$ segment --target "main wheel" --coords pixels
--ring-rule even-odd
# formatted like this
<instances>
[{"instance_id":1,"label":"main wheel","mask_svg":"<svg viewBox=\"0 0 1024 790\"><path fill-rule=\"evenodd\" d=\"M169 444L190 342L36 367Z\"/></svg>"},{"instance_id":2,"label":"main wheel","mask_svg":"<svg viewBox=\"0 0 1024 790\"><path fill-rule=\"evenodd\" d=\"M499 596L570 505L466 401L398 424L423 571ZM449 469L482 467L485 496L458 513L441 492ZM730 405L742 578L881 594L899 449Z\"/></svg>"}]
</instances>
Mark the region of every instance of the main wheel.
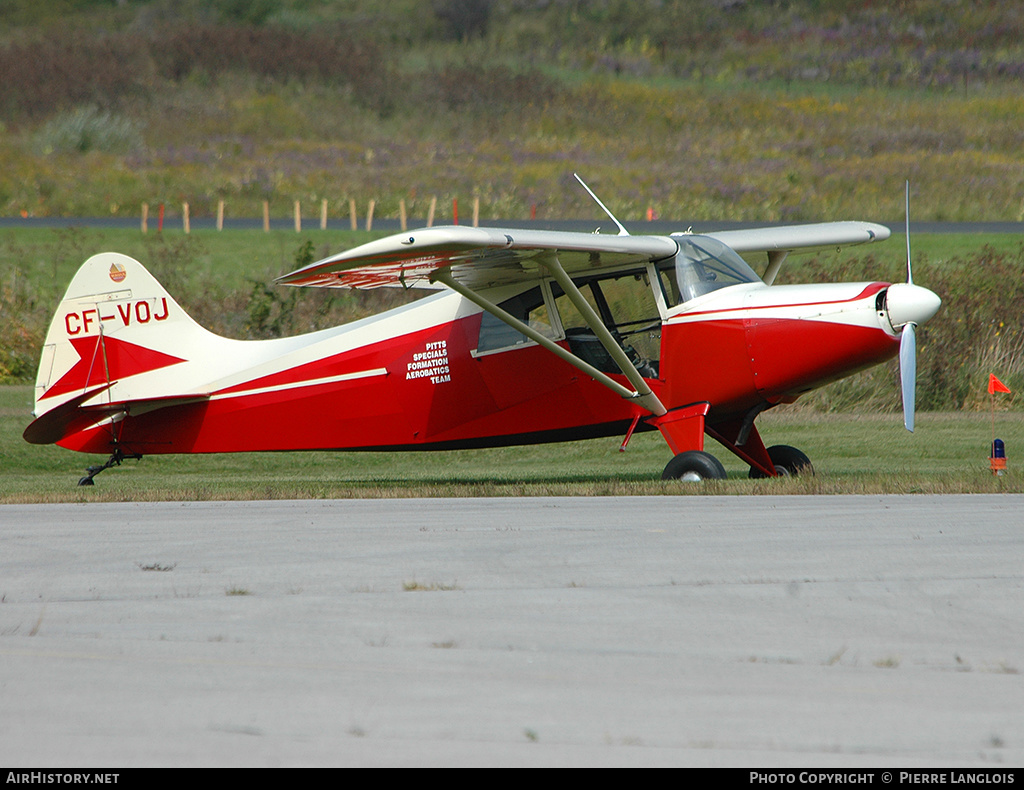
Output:
<instances>
[{"instance_id":1,"label":"main wheel","mask_svg":"<svg viewBox=\"0 0 1024 790\"><path fill-rule=\"evenodd\" d=\"M814 475L814 469L808 457L801 451L796 448L786 445L778 445L767 448L768 454L779 476L785 476ZM756 467L750 467L749 478L756 479L768 477L765 473Z\"/></svg>"},{"instance_id":2,"label":"main wheel","mask_svg":"<svg viewBox=\"0 0 1024 790\"><path fill-rule=\"evenodd\" d=\"M666 466L662 476L662 480L680 480L690 482L696 482L713 479L726 479L726 472L720 461L709 453L702 451L688 451L676 455Z\"/></svg>"}]
</instances>

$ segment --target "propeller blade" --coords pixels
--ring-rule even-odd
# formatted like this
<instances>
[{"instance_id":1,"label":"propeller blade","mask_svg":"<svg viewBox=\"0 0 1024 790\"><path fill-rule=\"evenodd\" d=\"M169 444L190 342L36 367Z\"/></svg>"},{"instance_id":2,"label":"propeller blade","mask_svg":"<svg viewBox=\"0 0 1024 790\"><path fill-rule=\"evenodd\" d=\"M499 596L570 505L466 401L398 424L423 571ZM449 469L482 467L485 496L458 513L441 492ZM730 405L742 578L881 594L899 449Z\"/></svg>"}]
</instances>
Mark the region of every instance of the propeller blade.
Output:
<instances>
[{"instance_id":1,"label":"propeller blade","mask_svg":"<svg viewBox=\"0 0 1024 790\"><path fill-rule=\"evenodd\" d=\"M910 210L910 190L909 181L907 179L905 189L905 225L907 256L907 284L913 284L912 277L912 263L911 254L909 214Z\"/></svg>"},{"instance_id":2,"label":"propeller blade","mask_svg":"<svg viewBox=\"0 0 1024 790\"><path fill-rule=\"evenodd\" d=\"M914 323L908 323L903 327L900 344L899 361L905 428L912 433L914 429L916 390L916 327Z\"/></svg>"}]
</instances>

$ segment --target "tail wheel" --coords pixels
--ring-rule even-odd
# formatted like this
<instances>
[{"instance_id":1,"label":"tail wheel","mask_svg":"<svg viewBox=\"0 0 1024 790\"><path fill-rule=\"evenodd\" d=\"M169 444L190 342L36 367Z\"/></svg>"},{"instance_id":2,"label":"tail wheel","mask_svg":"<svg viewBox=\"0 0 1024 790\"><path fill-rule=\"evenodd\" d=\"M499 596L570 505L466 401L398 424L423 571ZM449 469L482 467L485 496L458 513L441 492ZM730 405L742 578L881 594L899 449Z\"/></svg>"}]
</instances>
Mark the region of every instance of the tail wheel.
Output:
<instances>
[{"instance_id":1,"label":"tail wheel","mask_svg":"<svg viewBox=\"0 0 1024 790\"><path fill-rule=\"evenodd\" d=\"M801 451L796 448L785 445L775 445L766 450L779 476L787 476L814 475L814 469L808 457ZM755 479L768 477L765 473L756 467L750 467L749 477Z\"/></svg>"},{"instance_id":2,"label":"tail wheel","mask_svg":"<svg viewBox=\"0 0 1024 790\"><path fill-rule=\"evenodd\" d=\"M709 453L702 451L688 451L676 455L667 465L662 475L662 480L679 480L689 482L697 482L705 480L726 479L726 472L720 461Z\"/></svg>"}]
</instances>

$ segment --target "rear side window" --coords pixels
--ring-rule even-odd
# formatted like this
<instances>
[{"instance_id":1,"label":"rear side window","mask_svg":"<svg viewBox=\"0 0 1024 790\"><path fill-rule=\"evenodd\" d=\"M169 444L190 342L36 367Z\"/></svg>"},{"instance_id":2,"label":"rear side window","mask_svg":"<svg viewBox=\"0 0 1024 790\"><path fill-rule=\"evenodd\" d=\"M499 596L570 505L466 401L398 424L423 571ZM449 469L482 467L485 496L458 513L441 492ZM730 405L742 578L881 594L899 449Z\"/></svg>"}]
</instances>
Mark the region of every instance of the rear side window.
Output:
<instances>
[{"instance_id":1,"label":"rear side window","mask_svg":"<svg viewBox=\"0 0 1024 790\"><path fill-rule=\"evenodd\" d=\"M554 339L555 334L541 287L537 286L529 290L504 301L499 306L505 311L547 337ZM482 315L477 351L484 352L529 343L530 339L499 319L485 311Z\"/></svg>"}]
</instances>

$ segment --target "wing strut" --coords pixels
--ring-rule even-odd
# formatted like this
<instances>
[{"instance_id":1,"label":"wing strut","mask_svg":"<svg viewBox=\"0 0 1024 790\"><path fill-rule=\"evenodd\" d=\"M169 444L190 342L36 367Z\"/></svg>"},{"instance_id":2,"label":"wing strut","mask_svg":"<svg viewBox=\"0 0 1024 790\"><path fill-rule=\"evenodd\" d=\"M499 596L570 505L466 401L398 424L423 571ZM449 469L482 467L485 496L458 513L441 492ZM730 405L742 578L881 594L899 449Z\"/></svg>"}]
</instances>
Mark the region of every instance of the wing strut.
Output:
<instances>
[{"instance_id":1,"label":"wing strut","mask_svg":"<svg viewBox=\"0 0 1024 790\"><path fill-rule=\"evenodd\" d=\"M607 351L613 360L637 391L630 396L658 417L668 412L630 361L622 348L562 267L555 253L538 256L537 260L548 269Z\"/></svg>"},{"instance_id":2,"label":"wing strut","mask_svg":"<svg viewBox=\"0 0 1024 790\"><path fill-rule=\"evenodd\" d=\"M769 264L762 278L766 285L772 285L783 263L789 254L789 250L772 250L768 251Z\"/></svg>"},{"instance_id":3,"label":"wing strut","mask_svg":"<svg viewBox=\"0 0 1024 790\"><path fill-rule=\"evenodd\" d=\"M605 345L605 339L598 330L598 326L618 351L632 375L623 368L623 372L632 384L634 376L643 386L636 391L629 389L539 332L472 290L453 279L449 268L433 272L431 279L445 285L557 356L626 399L635 401L644 408L659 416L668 412L625 356L599 318L590 326ZM589 325L591 316L596 317L588 304L583 300L589 313L584 315ZM570 281L571 287L581 299L584 299ZM623 363L613 356L621 367Z\"/></svg>"}]
</instances>

